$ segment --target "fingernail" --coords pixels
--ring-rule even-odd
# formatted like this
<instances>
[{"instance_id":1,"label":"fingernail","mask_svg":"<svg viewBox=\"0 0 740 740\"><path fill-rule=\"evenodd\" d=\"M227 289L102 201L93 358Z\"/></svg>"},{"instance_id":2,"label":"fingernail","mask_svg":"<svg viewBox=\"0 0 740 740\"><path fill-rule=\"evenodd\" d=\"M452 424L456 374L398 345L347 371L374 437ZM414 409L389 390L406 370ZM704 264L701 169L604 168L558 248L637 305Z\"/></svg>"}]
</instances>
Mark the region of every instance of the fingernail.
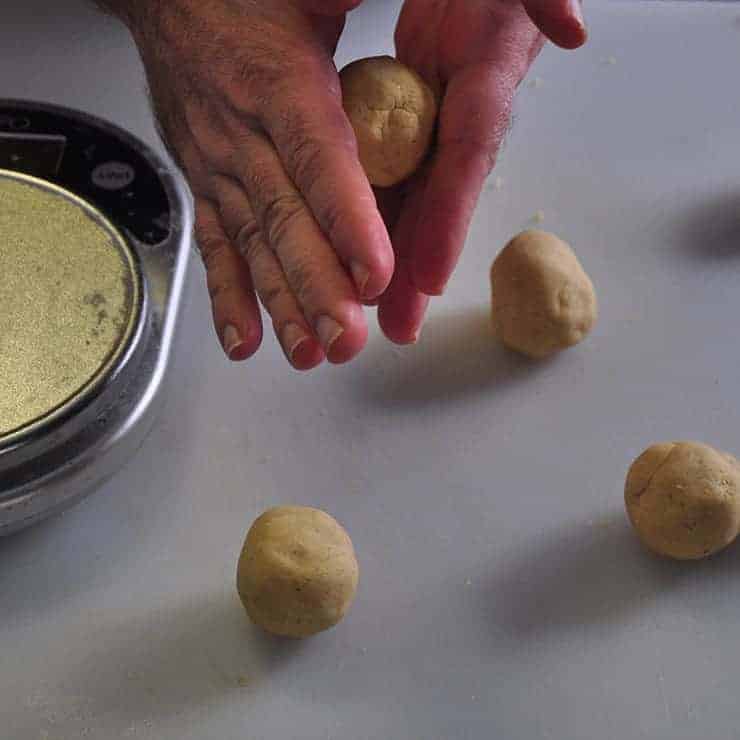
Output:
<instances>
[{"instance_id":1,"label":"fingernail","mask_svg":"<svg viewBox=\"0 0 740 740\"><path fill-rule=\"evenodd\" d=\"M281 343L286 354L290 362L294 362L296 352L301 345L310 338L301 327L294 323L287 323L281 331Z\"/></svg>"},{"instance_id":2,"label":"fingernail","mask_svg":"<svg viewBox=\"0 0 740 740\"><path fill-rule=\"evenodd\" d=\"M351 261L350 267L353 278L360 297L364 297L366 288L369 281L370 275L369 270L361 263L357 261Z\"/></svg>"},{"instance_id":3,"label":"fingernail","mask_svg":"<svg viewBox=\"0 0 740 740\"><path fill-rule=\"evenodd\" d=\"M342 326L329 316L321 316L316 322L316 331L321 344L327 354L338 338L343 334L344 330Z\"/></svg>"},{"instance_id":4,"label":"fingernail","mask_svg":"<svg viewBox=\"0 0 740 740\"><path fill-rule=\"evenodd\" d=\"M226 353L230 359L238 348L243 345L243 340L242 340L238 330L234 326L229 324L225 328L223 332L223 346Z\"/></svg>"}]
</instances>

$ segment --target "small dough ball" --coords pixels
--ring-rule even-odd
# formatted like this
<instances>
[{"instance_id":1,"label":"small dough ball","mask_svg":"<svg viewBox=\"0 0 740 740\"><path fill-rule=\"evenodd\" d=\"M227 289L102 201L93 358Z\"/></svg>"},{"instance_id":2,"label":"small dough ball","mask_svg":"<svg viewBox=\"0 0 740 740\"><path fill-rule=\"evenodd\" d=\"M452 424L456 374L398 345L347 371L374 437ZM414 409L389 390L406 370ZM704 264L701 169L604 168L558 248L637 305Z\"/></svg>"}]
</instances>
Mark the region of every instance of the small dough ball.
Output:
<instances>
[{"instance_id":1,"label":"small dough ball","mask_svg":"<svg viewBox=\"0 0 740 740\"><path fill-rule=\"evenodd\" d=\"M437 117L437 103L433 91L417 73L391 57L384 56L358 60L345 67L340 74L344 108L356 134L360 160L371 184L382 187L388 187L403 181L415 172L426 156L430 147Z\"/></svg>"},{"instance_id":2,"label":"small dough ball","mask_svg":"<svg viewBox=\"0 0 740 740\"><path fill-rule=\"evenodd\" d=\"M673 442L653 445L641 454L632 465L627 476L625 488L625 500L628 516L643 543L650 549L659 554L682 560L703 558L724 548L735 539L740 528L740 463L732 456L696 442Z\"/></svg>"},{"instance_id":3,"label":"small dough ball","mask_svg":"<svg viewBox=\"0 0 740 740\"><path fill-rule=\"evenodd\" d=\"M528 230L513 238L497 257L491 268L492 310L495 333L508 347L536 359L542 359L582 341L595 324L598 314L597 301L593 285L572 249L555 235L541 230Z\"/></svg>"},{"instance_id":4,"label":"small dough ball","mask_svg":"<svg viewBox=\"0 0 740 740\"><path fill-rule=\"evenodd\" d=\"M334 626L343 618L353 599L358 581L358 566L350 537L338 522L325 512L312 508L293 506L282 506L265 511L253 524L248 533L239 559L237 571L237 586L240 597L252 621L267 631L276 635L299 638L309 636Z\"/></svg>"}]
</instances>

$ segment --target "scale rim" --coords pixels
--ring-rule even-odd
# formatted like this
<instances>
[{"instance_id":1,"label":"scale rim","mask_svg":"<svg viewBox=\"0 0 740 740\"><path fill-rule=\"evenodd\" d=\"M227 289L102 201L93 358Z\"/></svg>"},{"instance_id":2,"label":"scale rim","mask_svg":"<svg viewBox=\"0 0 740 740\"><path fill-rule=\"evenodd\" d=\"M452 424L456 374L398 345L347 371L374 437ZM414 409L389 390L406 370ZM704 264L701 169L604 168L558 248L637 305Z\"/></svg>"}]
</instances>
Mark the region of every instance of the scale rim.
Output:
<instances>
[{"instance_id":1,"label":"scale rim","mask_svg":"<svg viewBox=\"0 0 740 740\"><path fill-rule=\"evenodd\" d=\"M35 443L0 452L0 540L66 510L90 494L129 461L141 447L166 402L167 378L171 370L176 335L179 331L187 281L194 252L194 206L192 194L177 163L165 147L163 151L113 120L91 111L39 99L19 96L0 98L0 109L17 115L31 115L36 112L54 113L78 124L104 131L120 140L141 156L156 173L165 191L170 209L170 235L157 245L140 245L134 235L129 235L142 265L145 293L144 320L120 371L120 381L125 384L125 396L105 396L117 388L118 379L100 392L102 397ZM151 290L147 280L151 273L162 279L163 289ZM95 415L100 405L109 401L113 404L99 417ZM75 426L83 418L84 426Z\"/></svg>"},{"instance_id":2,"label":"scale rim","mask_svg":"<svg viewBox=\"0 0 740 740\"><path fill-rule=\"evenodd\" d=\"M107 233L113 246L125 261L131 280L131 303L127 324L119 339L116 347L94 373L75 393L41 416L5 434L0 434L0 455L39 439L92 402L110 379L125 362L144 317L145 290L140 260L137 253L119 228L93 204L69 190L50 181L14 170L0 168L0 179L12 180L36 187L64 198L79 207Z\"/></svg>"}]
</instances>

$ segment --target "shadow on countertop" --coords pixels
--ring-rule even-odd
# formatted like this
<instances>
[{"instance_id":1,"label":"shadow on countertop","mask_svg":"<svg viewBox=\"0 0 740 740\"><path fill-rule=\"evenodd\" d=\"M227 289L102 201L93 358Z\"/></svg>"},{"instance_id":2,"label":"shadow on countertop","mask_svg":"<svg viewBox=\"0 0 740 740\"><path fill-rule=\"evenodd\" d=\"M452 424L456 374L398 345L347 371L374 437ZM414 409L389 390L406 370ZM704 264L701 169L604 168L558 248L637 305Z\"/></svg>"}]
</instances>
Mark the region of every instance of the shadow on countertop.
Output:
<instances>
[{"instance_id":1,"label":"shadow on countertop","mask_svg":"<svg viewBox=\"0 0 740 740\"><path fill-rule=\"evenodd\" d=\"M740 262L740 189L722 191L711 198L695 204L682 211L677 220L671 227L678 235L674 237L682 254L696 261L714 261Z\"/></svg>"},{"instance_id":2,"label":"shadow on countertop","mask_svg":"<svg viewBox=\"0 0 740 740\"><path fill-rule=\"evenodd\" d=\"M424 325L419 343L414 346L387 350L387 339L368 349L366 362L357 368L359 391L367 396L370 402L386 406L409 406L424 405L430 402L444 403L495 392L503 387L537 375L557 361L534 362L507 349L493 335L489 308L474 307L433 316ZM396 358L395 363L387 361L394 354Z\"/></svg>"},{"instance_id":3,"label":"shadow on countertop","mask_svg":"<svg viewBox=\"0 0 740 740\"><path fill-rule=\"evenodd\" d=\"M137 612L134 617L129 614L113 620L108 614L102 627L94 627L94 613L87 617L92 620L89 645L86 652L70 657L64 689L72 695L84 697L88 713L98 721L110 717L133 726L155 724L160 720L237 697L248 719L250 702L265 680L290 664L293 657L310 649L310 641L270 638L250 623L234 591L194 594L190 599L149 612Z\"/></svg>"},{"instance_id":4,"label":"shadow on countertop","mask_svg":"<svg viewBox=\"0 0 740 740\"><path fill-rule=\"evenodd\" d=\"M740 548L731 546L721 553L702 561L681 562L655 556L642 546L621 512L615 512L610 517L600 520L569 524L528 545L523 544L518 554L508 561L497 566L488 586L490 617L500 629L518 638L531 638L557 632L577 631L622 623L627 615L642 610L648 613L654 601L670 592L687 589L698 599L709 570L714 577L737 579Z\"/></svg>"}]
</instances>

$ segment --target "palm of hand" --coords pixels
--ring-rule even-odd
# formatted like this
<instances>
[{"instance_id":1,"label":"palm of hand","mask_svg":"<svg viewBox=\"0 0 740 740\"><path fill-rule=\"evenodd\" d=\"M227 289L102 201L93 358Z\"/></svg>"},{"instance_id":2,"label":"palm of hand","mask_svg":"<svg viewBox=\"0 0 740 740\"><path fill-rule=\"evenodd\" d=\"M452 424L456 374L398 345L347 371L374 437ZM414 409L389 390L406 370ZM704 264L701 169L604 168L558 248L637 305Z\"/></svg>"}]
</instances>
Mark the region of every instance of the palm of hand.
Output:
<instances>
[{"instance_id":1,"label":"palm of hand","mask_svg":"<svg viewBox=\"0 0 740 740\"><path fill-rule=\"evenodd\" d=\"M470 0L463 3L452 0L406 0L396 34L397 49L399 57L423 73L427 78L444 86L468 67L506 62L513 73L524 73L541 45L542 37L529 18L520 0Z\"/></svg>"},{"instance_id":2,"label":"palm of hand","mask_svg":"<svg viewBox=\"0 0 740 740\"><path fill-rule=\"evenodd\" d=\"M440 95L441 105L437 145L434 159L425 170L400 189L380 194L398 258L393 283L380 301L379 318L387 334L400 342L414 339L430 295L441 294L458 257L479 193L507 128L514 91L543 44L543 38L518 0L406 0L395 35L398 58L417 70Z\"/></svg>"}]
</instances>

